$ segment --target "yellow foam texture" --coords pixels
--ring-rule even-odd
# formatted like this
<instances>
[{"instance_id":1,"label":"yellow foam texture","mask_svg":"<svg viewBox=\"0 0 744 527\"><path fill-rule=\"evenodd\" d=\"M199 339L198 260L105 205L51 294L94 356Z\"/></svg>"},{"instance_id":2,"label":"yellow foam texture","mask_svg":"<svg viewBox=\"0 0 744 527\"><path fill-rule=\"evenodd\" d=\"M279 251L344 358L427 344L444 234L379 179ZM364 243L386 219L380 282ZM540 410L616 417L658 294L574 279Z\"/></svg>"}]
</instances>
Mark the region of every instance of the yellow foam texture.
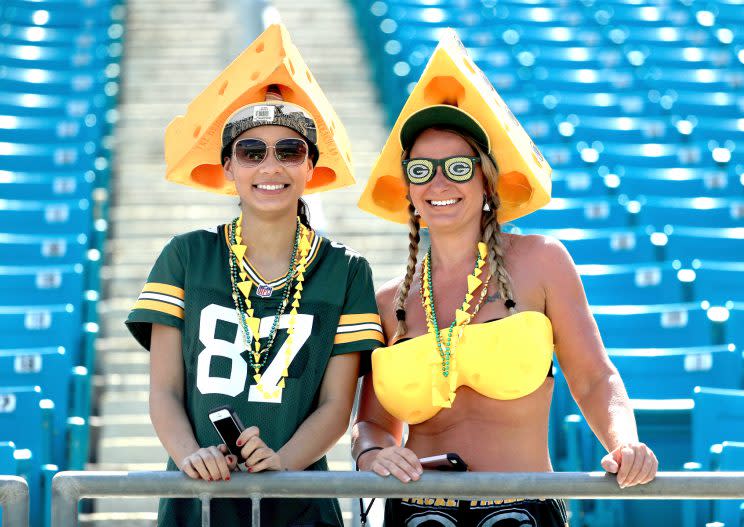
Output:
<instances>
[{"instance_id":1,"label":"yellow foam texture","mask_svg":"<svg viewBox=\"0 0 744 527\"><path fill-rule=\"evenodd\" d=\"M346 130L292 41L287 30L281 23L268 28L245 50L204 90L190 103L185 116L178 116L168 125L165 136L166 180L222 194L236 195L235 184L225 178L220 158L222 129L227 118L236 110L245 105L264 101L268 86L277 84L284 100L301 106L311 112L316 123L320 156L311 180L307 185L305 194L353 185L351 149Z\"/></svg>"},{"instance_id":2,"label":"yellow foam texture","mask_svg":"<svg viewBox=\"0 0 744 527\"><path fill-rule=\"evenodd\" d=\"M457 106L477 119L487 132L491 143L492 155L496 160L500 172L498 190L501 203L497 215L499 222L503 223L523 216L549 203L551 190L551 168L518 121L483 73L474 63L453 30L448 30L440 41L418 82L403 108L373 169L359 203L360 208L388 220L403 223L408 221L407 189L401 165L402 147L400 141L400 130L410 115L429 106L447 104Z\"/></svg>"}]
</instances>

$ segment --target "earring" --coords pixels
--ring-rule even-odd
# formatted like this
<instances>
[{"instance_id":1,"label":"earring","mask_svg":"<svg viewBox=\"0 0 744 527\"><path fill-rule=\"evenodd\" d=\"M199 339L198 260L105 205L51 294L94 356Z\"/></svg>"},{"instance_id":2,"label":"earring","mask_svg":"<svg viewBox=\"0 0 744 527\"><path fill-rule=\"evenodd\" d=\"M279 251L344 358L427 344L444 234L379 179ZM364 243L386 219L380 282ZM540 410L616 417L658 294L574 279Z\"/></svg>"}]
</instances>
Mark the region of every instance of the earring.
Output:
<instances>
[{"instance_id":1,"label":"earring","mask_svg":"<svg viewBox=\"0 0 744 527\"><path fill-rule=\"evenodd\" d=\"M416 217L420 216L420 215L417 209L415 207L413 213Z\"/></svg>"},{"instance_id":2,"label":"earring","mask_svg":"<svg viewBox=\"0 0 744 527\"><path fill-rule=\"evenodd\" d=\"M485 212L490 212L491 210L491 208L488 202L488 200L486 194L484 194L483 197L483 205L482 210Z\"/></svg>"}]
</instances>

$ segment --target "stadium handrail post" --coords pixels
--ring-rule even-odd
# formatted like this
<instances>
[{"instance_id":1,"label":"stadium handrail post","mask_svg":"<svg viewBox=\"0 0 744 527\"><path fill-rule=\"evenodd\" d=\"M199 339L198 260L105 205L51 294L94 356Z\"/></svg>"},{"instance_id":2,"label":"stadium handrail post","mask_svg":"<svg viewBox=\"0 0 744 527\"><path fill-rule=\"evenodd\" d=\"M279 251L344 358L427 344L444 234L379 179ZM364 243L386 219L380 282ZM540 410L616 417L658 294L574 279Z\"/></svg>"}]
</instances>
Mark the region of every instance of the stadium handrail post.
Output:
<instances>
[{"instance_id":1,"label":"stadium handrail post","mask_svg":"<svg viewBox=\"0 0 744 527\"><path fill-rule=\"evenodd\" d=\"M21 477L0 475L0 504L3 508L2 513L2 527L27 527L29 524L29 490L27 482Z\"/></svg>"}]
</instances>

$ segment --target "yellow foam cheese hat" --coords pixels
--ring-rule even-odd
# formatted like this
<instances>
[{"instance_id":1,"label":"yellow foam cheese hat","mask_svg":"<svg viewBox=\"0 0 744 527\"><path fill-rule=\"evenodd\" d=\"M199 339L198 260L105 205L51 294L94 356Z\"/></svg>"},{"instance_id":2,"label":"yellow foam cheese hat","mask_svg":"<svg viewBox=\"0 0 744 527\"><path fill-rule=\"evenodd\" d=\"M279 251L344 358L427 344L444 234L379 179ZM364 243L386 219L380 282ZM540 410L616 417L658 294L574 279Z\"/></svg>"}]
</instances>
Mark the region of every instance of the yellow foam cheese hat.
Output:
<instances>
[{"instance_id":1,"label":"yellow foam cheese hat","mask_svg":"<svg viewBox=\"0 0 744 527\"><path fill-rule=\"evenodd\" d=\"M538 209L550 201L552 169L482 71L475 65L454 31L449 28L439 43L414 89L403 108L383 149L375 164L359 203L359 208L391 221L407 224L408 218L407 188L401 163L402 151L401 132L411 116L417 119L423 114L460 113L465 120L472 119L485 131L488 141L484 144L496 162L499 170L498 194L501 203L497 216L500 223L511 221ZM442 106L456 107L459 111L443 112ZM438 112L423 112L430 108Z\"/></svg>"},{"instance_id":2,"label":"yellow foam cheese hat","mask_svg":"<svg viewBox=\"0 0 744 527\"><path fill-rule=\"evenodd\" d=\"M283 100L301 106L311 114L317 127L319 158L315 166L312 179L307 183L305 194L339 188L353 184L350 143L345 128L291 40L288 32L282 24L275 24L268 28L245 50L204 90L189 105L185 116L176 116L167 127L165 137L166 180L213 192L233 195L237 193L234 183L225 178L220 158L222 133L226 120L237 110L246 105L265 101L268 87L278 85Z\"/></svg>"}]
</instances>

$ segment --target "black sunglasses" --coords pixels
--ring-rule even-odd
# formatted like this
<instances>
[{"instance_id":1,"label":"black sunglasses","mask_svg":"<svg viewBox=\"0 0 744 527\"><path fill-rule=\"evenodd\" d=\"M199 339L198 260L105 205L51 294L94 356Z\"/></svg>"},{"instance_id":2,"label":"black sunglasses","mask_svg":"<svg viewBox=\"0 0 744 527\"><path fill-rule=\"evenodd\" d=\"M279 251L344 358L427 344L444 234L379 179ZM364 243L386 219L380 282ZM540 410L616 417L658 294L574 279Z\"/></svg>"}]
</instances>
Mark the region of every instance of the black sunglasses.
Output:
<instances>
[{"instance_id":1,"label":"black sunglasses","mask_svg":"<svg viewBox=\"0 0 744 527\"><path fill-rule=\"evenodd\" d=\"M265 159L268 154L268 149L273 149L276 160L281 164L285 166L296 166L301 164L307 159L309 149L307 144L304 140L297 138L287 138L278 140L274 145L268 145L265 141L255 138L244 138L235 142L233 146L233 154L238 163L242 166L247 167L255 167L261 164Z\"/></svg>"},{"instance_id":2,"label":"black sunglasses","mask_svg":"<svg viewBox=\"0 0 744 527\"><path fill-rule=\"evenodd\" d=\"M417 158L406 159L402 162L406 178L411 184L425 184L431 181L436 173L437 168L441 167L442 171L446 178L456 183L464 183L472 179L475 172L475 164L481 161L479 157L463 156L455 156L441 159Z\"/></svg>"}]
</instances>

